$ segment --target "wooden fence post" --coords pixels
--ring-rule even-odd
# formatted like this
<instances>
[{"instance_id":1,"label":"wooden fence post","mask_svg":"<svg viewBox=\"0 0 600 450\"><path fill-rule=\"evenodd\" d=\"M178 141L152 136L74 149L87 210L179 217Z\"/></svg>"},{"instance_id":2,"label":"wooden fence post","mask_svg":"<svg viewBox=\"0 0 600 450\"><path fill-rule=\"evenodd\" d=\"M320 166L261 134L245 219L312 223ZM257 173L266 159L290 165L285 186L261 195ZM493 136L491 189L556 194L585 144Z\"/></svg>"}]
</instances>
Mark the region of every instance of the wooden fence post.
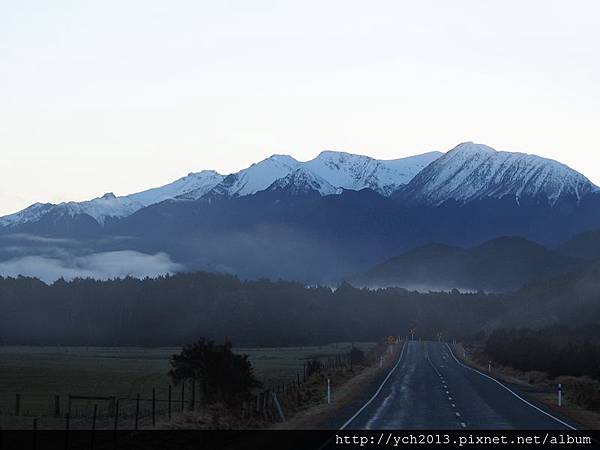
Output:
<instances>
[{"instance_id":1,"label":"wooden fence post","mask_svg":"<svg viewBox=\"0 0 600 450\"><path fill-rule=\"evenodd\" d=\"M171 420L171 416L172 412L171 410L172 406L172 387L169 383L168 390L168 419Z\"/></svg>"},{"instance_id":2,"label":"wooden fence post","mask_svg":"<svg viewBox=\"0 0 600 450\"><path fill-rule=\"evenodd\" d=\"M184 410L185 392L185 380L183 380L181 386L181 412L185 411Z\"/></svg>"},{"instance_id":3,"label":"wooden fence post","mask_svg":"<svg viewBox=\"0 0 600 450\"><path fill-rule=\"evenodd\" d=\"M69 442L70 422L70 415L68 412L65 417L65 450L68 450L69 446Z\"/></svg>"},{"instance_id":4,"label":"wooden fence post","mask_svg":"<svg viewBox=\"0 0 600 450\"><path fill-rule=\"evenodd\" d=\"M268 418L267 405L267 401L269 394L269 390L267 390L263 392L262 397L262 409L264 418L266 419Z\"/></svg>"},{"instance_id":5,"label":"wooden fence post","mask_svg":"<svg viewBox=\"0 0 600 450\"><path fill-rule=\"evenodd\" d=\"M54 416L56 417L60 417L61 413L60 412L60 397L59 395L55 395L54 398Z\"/></svg>"},{"instance_id":6,"label":"wooden fence post","mask_svg":"<svg viewBox=\"0 0 600 450\"><path fill-rule=\"evenodd\" d=\"M113 398L109 401L108 410L108 416L113 416L115 412L116 401L116 397L111 397Z\"/></svg>"},{"instance_id":7,"label":"wooden fence post","mask_svg":"<svg viewBox=\"0 0 600 450\"><path fill-rule=\"evenodd\" d=\"M34 418L33 421L33 450L37 450L37 436L38 422L37 418Z\"/></svg>"},{"instance_id":8,"label":"wooden fence post","mask_svg":"<svg viewBox=\"0 0 600 450\"><path fill-rule=\"evenodd\" d=\"M119 399L117 399L115 404L114 423L114 427L115 435L118 428L119 408Z\"/></svg>"},{"instance_id":9,"label":"wooden fence post","mask_svg":"<svg viewBox=\"0 0 600 450\"><path fill-rule=\"evenodd\" d=\"M138 392L136 399L135 419L135 428L133 429L137 430L138 428L139 415L140 399L140 395Z\"/></svg>"},{"instance_id":10,"label":"wooden fence post","mask_svg":"<svg viewBox=\"0 0 600 450\"><path fill-rule=\"evenodd\" d=\"M155 427L156 425L156 395L155 388L153 388L152 391L152 426Z\"/></svg>"},{"instance_id":11,"label":"wooden fence post","mask_svg":"<svg viewBox=\"0 0 600 450\"><path fill-rule=\"evenodd\" d=\"M95 449L94 448L95 440L95 435L96 425L97 415L98 405L94 404L93 416L92 420L91 441L91 445L90 443L91 450Z\"/></svg>"},{"instance_id":12,"label":"wooden fence post","mask_svg":"<svg viewBox=\"0 0 600 450\"><path fill-rule=\"evenodd\" d=\"M193 377L191 381L192 383L191 402L191 411L195 411L196 395L196 381Z\"/></svg>"}]
</instances>

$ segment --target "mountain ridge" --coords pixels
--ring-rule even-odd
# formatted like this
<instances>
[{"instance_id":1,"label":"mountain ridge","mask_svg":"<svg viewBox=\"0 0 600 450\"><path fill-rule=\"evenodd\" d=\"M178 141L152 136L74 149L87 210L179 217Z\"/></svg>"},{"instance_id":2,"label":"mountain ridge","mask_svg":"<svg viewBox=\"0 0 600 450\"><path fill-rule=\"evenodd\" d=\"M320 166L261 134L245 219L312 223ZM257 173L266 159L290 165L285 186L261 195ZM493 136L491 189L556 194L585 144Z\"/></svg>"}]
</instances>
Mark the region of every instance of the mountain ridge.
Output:
<instances>
[{"instance_id":1,"label":"mountain ridge","mask_svg":"<svg viewBox=\"0 0 600 450\"><path fill-rule=\"evenodd\" d=\"M78 215L86 214L102 226L110 219L119 219L129 216L142 208L168 200L197 200L207 195L234 197L250 195L267 189L274 183L300 168L313 173L314 177L320 177L339 192L339 188L358 190L365 188L371 188L383 195L390 195L393 191L407 182L427 164L443 154L439 152L432 152L391 160L379 160L366 156L341 152L323 151L317 157L305 162L301 162L288 155L275 154L240 171L227 175L223 175L213 170L205 170L190 174L166 185L119 197L104 195L91 200L80 202L65 202L57 204L45 203L37 203L16 213L0 217L0 226L11 227L38 221L45 215L50 213L72 218ZM329 194L333 189L326 189Z\"/></svg>"},{"instance_id":2,"label":"mountain ridge","mask_svg":"<svg viewBox=\"0 0 600 450\"><path fill-rule=\"evenodd\" d=\"M485 145L466 142L457 146L419 172L397 195L404 202L436 205L452 200L464 203L488 197L494 198L511 197L518 203L523 198L539 198L553 206L564 198L573 198L579 202L581 198L599 189L584 176L560 162L530 154L515 152L497 151Z\"/></svg>"},{"instance_id":3,"label":"mountain ridge","mask_svg":"<svg viewBox=\"0 0 600 450\"><path fill-rule=\"evenodd\" d=\"M410 250L375 266L366 272L351 277L347 280L356 287L398 287L418 289L447 290L456 288L477 291L500 292L515 291L530 283L582 270L588 267L588 261L578 258L567 256L521 237L511 236L502 236L471 247L460 247L441 244L430 244Z\"/></svg>"}]
</instances>

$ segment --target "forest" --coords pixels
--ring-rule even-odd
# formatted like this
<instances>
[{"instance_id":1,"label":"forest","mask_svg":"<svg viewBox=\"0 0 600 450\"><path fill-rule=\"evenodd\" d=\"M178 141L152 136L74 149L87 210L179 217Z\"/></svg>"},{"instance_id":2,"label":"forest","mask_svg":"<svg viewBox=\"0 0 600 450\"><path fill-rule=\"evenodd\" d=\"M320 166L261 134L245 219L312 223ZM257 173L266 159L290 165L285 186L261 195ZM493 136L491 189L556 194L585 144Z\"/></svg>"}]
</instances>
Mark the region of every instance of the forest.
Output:
<instances>
[{"instance_id":1,"label":"forest","mask_svg":"<svg viewBox=\"0 0 600 450\"><path fill-rule=\"evenodd\" d=\"M600 327L596 325L575 329L562 326L551 327L537 330L525 329L499 329L491 333L487 340L484 351L497 362L523 371L543 371L554 377L564 375L577 377L586 376L600 380Z\"/></svg>"},{"instance_id":2,"label":"forest","mask_svg":"<svg viewBox=\"0 0 600 450\"><path fill-rule=\"evenodd\" d=\"M325 287L310 287L290 282L261 280L244 282L233 276L197 272L142 280L130 278L101 281L89 279L59 280L49 285L32 278L0 278L0 344L73 345L140 345L145 346L182 345L203 337L217 341L228 339L238 346L278 346L320 344L338 341L374 341L388 335L405 335L415 326L420 337L435 337L439 334L456 337L480 332L485 322L504 313L510 300L482 293L461 294L457 291L421 294L400 289L369 290L356 288L344 283L336 289Z\"/></svg>"},{"instance_id":3,"label":"forest","mask_svg":"<svg viewBox=\"0 0 600 450\"><path fill-rule=\"evenodd\" d=\"M267 346L318 345L338 341L375 341L389 335L406 335L414 327L416 336L423 338L454 338L467 340L490 335L494 330L527 328L538 331L555 326L570 326L583 330L599 325L600 309L600 270L596 267L585 272L571 274L533 284L511 294L467 293L457 291L424 293L395 288L372 290L356 288L344 282L339 287L307 286L296 282L261 280L244 281L232 275L197 272L142 279L130 278L101 281L90 279L59 280L49 285L33 277L0 278L0 344L77 345L139 345L143 346L184 345L201 337L217 341L230 340L237 346ZM547 341L551 335L511 335L510 338Z\"/></svg>"}]
</instances>

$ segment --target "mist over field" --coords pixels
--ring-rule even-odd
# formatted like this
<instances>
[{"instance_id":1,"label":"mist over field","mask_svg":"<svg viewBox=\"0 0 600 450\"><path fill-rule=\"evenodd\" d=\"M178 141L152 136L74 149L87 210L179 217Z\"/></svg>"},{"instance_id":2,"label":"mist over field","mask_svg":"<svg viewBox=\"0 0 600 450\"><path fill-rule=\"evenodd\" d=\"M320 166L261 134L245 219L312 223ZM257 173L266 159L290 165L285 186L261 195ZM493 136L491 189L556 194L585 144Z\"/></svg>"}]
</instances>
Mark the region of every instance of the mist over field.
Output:
<instances>
[{"instance_id":1,"label":"mist over field","mask_svg":"<svg viewBox=\"0 0 600 450\"><path fill-rule=\"evenodd\" d=\"M90 278L101 280L129 277L139 278L152 277L168 274L181 270L182 266L173 262L166 253L158 253L153 255L132 251L117 251L111 252L96 253L84 256L67 256L63 259L44 256L25 256L0 262L0 276L9 277L27 276L37 278L47 283L51 283L61 278L68 280L79 278Z\"/></svg>"}]
</instances>

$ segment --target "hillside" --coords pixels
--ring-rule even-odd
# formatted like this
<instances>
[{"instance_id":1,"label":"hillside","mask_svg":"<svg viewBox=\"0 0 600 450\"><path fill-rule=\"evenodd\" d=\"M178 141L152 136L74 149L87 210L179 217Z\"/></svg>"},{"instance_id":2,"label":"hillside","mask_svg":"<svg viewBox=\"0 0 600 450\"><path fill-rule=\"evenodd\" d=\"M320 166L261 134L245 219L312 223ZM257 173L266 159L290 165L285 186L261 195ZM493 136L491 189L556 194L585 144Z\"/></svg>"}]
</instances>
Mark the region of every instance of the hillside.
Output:
<instances>
[{"instance_id":1,"label":"hillside","mask_svg":"<svg viewBox=\"0 0 600 450\"><path fill-rule=\"evenodd\" d=\"M470 248L462 248L443 245L429 245L411 250L374 267L368 271L350 278L351 284L361 287L387 287L394 286L420 290L449 290L454 288L468 290L496 292L514 291L529 283L567 273L582 270L586 265L585 261L575 258L564 256L525 239L513 237L501 237Z\"/></svg>"}]
</instances>

